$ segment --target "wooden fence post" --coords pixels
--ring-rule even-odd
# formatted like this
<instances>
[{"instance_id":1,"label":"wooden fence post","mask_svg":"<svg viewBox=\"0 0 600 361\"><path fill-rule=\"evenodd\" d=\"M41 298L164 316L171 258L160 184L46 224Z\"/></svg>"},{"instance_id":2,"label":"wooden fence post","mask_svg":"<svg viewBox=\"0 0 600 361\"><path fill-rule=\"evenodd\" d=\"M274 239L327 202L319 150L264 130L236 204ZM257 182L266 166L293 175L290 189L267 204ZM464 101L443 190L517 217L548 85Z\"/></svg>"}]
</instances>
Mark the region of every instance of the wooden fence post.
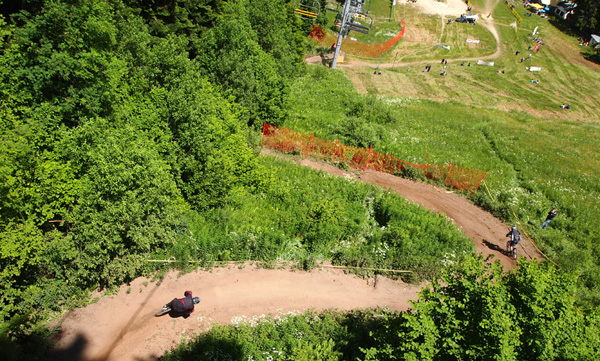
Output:
<instances>
[{"instance_id":1,"label":"wooden fence post","mask_svg":"<svg viewBox=\"0 0 600 361\"><path fill-rule=\"evenodd\" d=\"M263 124L263 129L261 137L261 145L262 145L264 137L265 131L267 124L265 121Z\"/></svg>"},{"instance_id":2,"label":"wooden fence post","mask_svg":"<svg viewBox=\"0 0 600 361\"><path fill-rule=\"evenodd\" d=\"M305 158L307 157L309 146L310 148L311 139L312 141L313 134L311 133L306 149L305 154Z\"/></svg>"},{"instance_id":3,"label":"wooden fence post","mask_svg":"<svg viewBox=\"0 0 600 361\"><path fill-rule=\"evenodd\" d=\"M370 145L369 151L364 167L363 171L364 169L364 172L367 168L367 167L371 153L372 149L372 145Z\"/></svg>"},{"instance_id":4,"label":"wooden fence post","mask_svg":"<svg viewBox=\"0 0 600 361\"><path fill-rule=\"evenodd\" d=\"M484 175L477 186L471 193L471 195L479 188L487 174L488 171L487 170L484 174Z\"/></svg>"},{"instance_id":5,"label":"wooden fence post","mask_svg":"<svg viewBox=\"0 0 600 361\"><path fill-rule=\"evenodd\" d=\"M424 175L422 176L426 177L426 174L428 162L428 152L426 156L426 162L425 164Z\"/></svg>"},{"instance_id":6,"label":"wooden fence post","mask_svg":"<svg viewBox=\"0 0 600 361\"><path fill-rule=\"evenodd\" d=\"M334 150L333 154L333 158L332 162L335 163L335 160L337 148L338 141L336 140L338 139L336 136Z\"/></svg>"},{"instance_id":7,"label":"wooden fence post","mask_svg":"<svg viewBox=\"0 0 600 361\"><path fill-rule=\"evenodd\" d=\"M446 181L445 186L447 186L449 177L450 171L452 165L450 161L449 166L449 167Z\"/></svg>"}]
</instances>

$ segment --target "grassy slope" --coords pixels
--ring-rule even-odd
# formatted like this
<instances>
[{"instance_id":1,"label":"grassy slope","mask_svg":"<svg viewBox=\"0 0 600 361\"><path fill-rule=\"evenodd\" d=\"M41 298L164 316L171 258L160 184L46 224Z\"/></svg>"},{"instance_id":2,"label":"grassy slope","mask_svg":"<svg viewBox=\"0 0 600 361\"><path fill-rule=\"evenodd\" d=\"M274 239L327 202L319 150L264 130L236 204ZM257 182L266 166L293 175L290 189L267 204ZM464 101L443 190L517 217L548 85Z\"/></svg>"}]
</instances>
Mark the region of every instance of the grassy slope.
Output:
<instances>
[{"instance_id":1,"label":"grassy slope","mask_svg":"<svg viewBox=\"0 0 600 361\"><path fill-rule=\"evenodd\" d=\"M382 76L373 76L372 67L344 67L347 76L369 93L391 96L426 98L441 101L455 100L474 106L507 110L517 109L538 116L579 120L600 120L600 114L596 111L600 106L600 99L597 92L597 85L600 81L600 65L584 61L575 38L563 33L544 19L537 17L525 17L517 32L508 25L515 20L501 1L492 14L501 39L502 55L494 60L495 67L461 67L461 59L474 58L471 62L475 64L477 58L495 53L496 43L491 34L481 26L454 24L444 27L444 33L440 35L442 19L438 16L429 16L416 13L413 9L401 5L396 7L396 19L407 18L407 30L404 40L394 47L381 61L391 63L396 59L396 68L386 70ZM533 52L532 59L520 64L520 58L529 54L528 47L535 45L530 34L537 25L546 45L537 53ZM441 58L456 59L449 64L446 77L439 76ZM471 47L466 42L467 37L481 39L480 46ZM541 72L531 73L524 68L531 65L543 67ZM568 114L559 107L563 103L572 105L573 109ZM437 42L452 46L450 51L434 47ZM431 73L420 72L427 62L433 65ZM531 84L532 79L539 80L539 84ZM369 59L375 65L379 59ZM501 68L506 74L497 74ZM518 8L519 13L525 13L524 9ZM522 53L515 57L517 49Z\"/></svg>"},{"instance_id":2,"label":"grassy slope","mask_svg":"<svg viewBox=\"0 0 600 361\"><path fill-rule=\"evenodd\" d=\"M326 139L339 138L341 142L349 145L372 144L379 152L392 153L401 159L422 163L428 153L430 162L451 162L468 168L489 170L486 182L490 187L494 200L482 188L472 199L508 221L515 222L510 209L515 211L524 227L542 247L545 252L565 270L581 272L582 298L595 302L600 302L600 250L597 221L600 217L600 131L597 92L600 66L584 62L574 39L560 32L543 19L527 17L517 33L509 26L498 25L503 53L496 61L497 67L463 67L451 63L448 77L443 78L434 73L427 74L417 71L406 72L406 67L385 71L381 76L373 75L371 67L346 67L341 71L331 72L321 69L312 69L311 74L295 83L292 116L285 126ZM530 84L531 75L515 56L515 48L525 52L532 41L527 38L534 26L539 26L541 34L549 45L533 56L536 64L544 69L535 75L540 84ZM551 206L558 206L560 214L546 231L539 230L539 226ZM512 17L501 2L493 12L497 22L510 23ZM358 83L376 97L361 97L343 75ZM422 32L436 33L436 27L424 17ZM404 49L407 53L421 51L422 44L405 44ZM574 109L568 111L558 108L562 102L572 104ZM440 57L435 50L428 57L433 60ZM505 69L505 75L495 73L498 68Z\"/></svg>"}]
</instances>

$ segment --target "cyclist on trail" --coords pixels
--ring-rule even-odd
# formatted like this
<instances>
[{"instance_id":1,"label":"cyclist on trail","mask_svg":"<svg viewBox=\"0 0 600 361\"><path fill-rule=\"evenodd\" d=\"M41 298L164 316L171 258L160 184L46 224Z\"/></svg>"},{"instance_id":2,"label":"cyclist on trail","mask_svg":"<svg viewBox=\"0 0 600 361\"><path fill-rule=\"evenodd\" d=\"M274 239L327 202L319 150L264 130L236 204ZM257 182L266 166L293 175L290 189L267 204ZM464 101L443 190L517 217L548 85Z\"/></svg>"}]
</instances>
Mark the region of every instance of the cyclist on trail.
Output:
<instances>
[{"instance_id":1,"label":"cyclist on trail","mask_svg":"<svg viewBox=\"0 0 600 361\"><path fill-rule=\"evenodd\" d=\"M174 298L171 302L166 304L165 307L170 307L175 313L181 314L185 317L189 317L190 313L194 312L194 307L195 303L192 296L192 291L185 291L184 294L185 297L180 299Z\"/></svg>"},{"instance_id":2,"label":"cyclist on trail","mask_svg":"<svg viewBox=\"0 0 600 361\"><path fill-rule=\"evenodd\" d=\"M510 237L510 247L509 251L512 253L513 250L520 241L521 239L520 232L518 231L516 226L513 226L510 231L506 234L506 237Z\"/></svg>"}]
</instances>

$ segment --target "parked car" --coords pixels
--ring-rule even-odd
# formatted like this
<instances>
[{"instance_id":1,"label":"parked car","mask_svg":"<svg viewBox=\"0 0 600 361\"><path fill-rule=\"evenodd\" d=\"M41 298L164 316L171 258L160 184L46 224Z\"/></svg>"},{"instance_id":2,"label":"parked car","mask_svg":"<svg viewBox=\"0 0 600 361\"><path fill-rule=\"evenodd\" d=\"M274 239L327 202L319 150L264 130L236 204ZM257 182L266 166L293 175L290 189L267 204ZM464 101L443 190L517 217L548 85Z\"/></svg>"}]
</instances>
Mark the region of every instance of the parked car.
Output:
<instances>
[{"instance_id":1,"label":"parked car","mask_svg":"<svg viewBox=\"0 0 600 361\"><path fill-rule=\"evenodd\" d=\"M475 23L476 19L471 17L469 17L461 16L454 21L459 22L472 24Z\"/></svg>"}]
</instances>

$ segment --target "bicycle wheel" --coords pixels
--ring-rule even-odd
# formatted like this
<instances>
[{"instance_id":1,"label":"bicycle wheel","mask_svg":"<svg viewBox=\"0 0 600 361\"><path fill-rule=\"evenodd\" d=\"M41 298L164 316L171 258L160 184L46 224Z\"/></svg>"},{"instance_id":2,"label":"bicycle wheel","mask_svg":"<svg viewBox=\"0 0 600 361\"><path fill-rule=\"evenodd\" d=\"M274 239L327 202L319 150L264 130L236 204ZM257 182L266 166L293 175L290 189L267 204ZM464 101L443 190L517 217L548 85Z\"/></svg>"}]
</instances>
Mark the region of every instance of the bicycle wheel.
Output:
<instances>
[{"instance_id":1,"label":"bicycle wheel","mask_svg":"<svg viewBox=\"0 0 600 361\"><path fill-rule=\"evenodd\" d=\"M166 307L164 307L155 313L155 316L158 317L168 313L172 310L170 307L164 306Z\"/></svg>"},{"instance_id":2,"label":"bicycle wheel","mask_svg":"<svg viewBox=\"0 0 600 361\"><path fill-rule=\"evenodd\" d=\"M510 248L511 244L511 240L507 241L506 246L506 252L507 256L511 256L512 255L511 246Z\"/></svg>"},{"instance_id":3,"label":"bicycle wheel","mask_svg":"<svg viewBox=\"0 0 600 361\"><path fill-rule=\"evenodd\" d=\"M516 244L513 248L513 257L516 261L517 257L517 249Z\"/></svg>"}]
</instances>

